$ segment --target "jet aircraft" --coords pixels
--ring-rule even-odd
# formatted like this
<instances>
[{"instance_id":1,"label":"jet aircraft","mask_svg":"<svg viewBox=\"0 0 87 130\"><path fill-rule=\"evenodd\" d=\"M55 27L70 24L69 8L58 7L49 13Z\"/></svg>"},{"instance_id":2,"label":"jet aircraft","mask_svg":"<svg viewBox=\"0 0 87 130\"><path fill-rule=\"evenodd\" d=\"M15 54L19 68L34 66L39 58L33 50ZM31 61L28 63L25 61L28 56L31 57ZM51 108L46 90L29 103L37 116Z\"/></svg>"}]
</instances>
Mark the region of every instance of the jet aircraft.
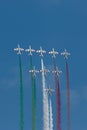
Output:
<instances>
[{"instance_id":1,"label":"jet aircraft","mask_svg":"<svg viewBox=\"0 0 87 130\"><path fill-rule=\"evenodd\" d=\"M40 47L40 48L41 49L36 51L36 52L41 54L39 55L43 57L43 54L47 52L41 48L43 47Z\"/></svg>"},{"instance_id":2,"label":"jet aircraft","mask_svg":"<svg viewBox=\"0 0 87 130\"><path fill-rule=\"evenodd\" d=\"M35 69L35 65L32 70L30 70L28 71L34 75L32 76L36 76L36 73L39 73L39 71Z\"/></svg>"},{"instance_id":3,"label":"jet aircraft","mask_svg":"<svg viewBox=\"0 0 87 130\"><path fill-rule=\"evenodd\" d=\"M65 59L68 59L68 56L70 56L70 53L67 52L65 48L65 51L60 54L63 55Z\"/></svg>"},{"instance_id":4,"label":"jet aircraft","mask_svg":"<svg viewBox=\"0 0 87 130\"><path fill-rule=\"evenodd\" d=\"M33 54L31 53L36 51L30 47L32 46L29 46L29 48L24 50L27 52L29 52L29 55L31 55Z\"/></svg>"},{"instance_id":5,"label":"jet aircraft","mask_svg":"<svg viewBox=\"0 0 87 130\"><path fill-rule=\"evenodd\" d=\"M51 56L55 58L58 53L58 52L54 50L54 48L51 49L53 50L49 52L49 54L53 55Z\"/></svg>"},{"instance_id":6,"label":"jet aircraft","mask_svg":"<svg viewBox=\"0 0 87 130\"><path fill-rule=\"evenodd\" d=\"M16 53L21 55L21 52L25 50L24 49L20 47L19 43L17 48L13 48L15 49L13 50L18 52Z\"/></svg>"}]
</instances>

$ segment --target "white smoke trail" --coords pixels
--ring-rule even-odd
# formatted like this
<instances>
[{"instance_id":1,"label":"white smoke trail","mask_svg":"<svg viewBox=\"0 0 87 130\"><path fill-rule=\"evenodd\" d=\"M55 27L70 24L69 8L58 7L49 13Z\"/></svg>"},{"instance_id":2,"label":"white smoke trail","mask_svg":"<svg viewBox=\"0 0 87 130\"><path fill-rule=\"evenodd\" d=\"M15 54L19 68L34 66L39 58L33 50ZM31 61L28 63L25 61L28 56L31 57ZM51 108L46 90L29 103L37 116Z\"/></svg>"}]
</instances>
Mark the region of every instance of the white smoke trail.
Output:
<instances>
[{"instance_id":1,"label":"white smoke trail","mask_svg":"<svg viewBox=\"0 0 87 130\"><path fill-rule=\"evenodd\" d=\"M43 130L50 130L49 127L49 111L48 98L47 92L45 91L46 89L45 76L44 70L42 73L42 82L43 96ZM43 58L42 60L41 58L41 67L43 71L44 69Z\"/></svg>"},{"instance_id":2,"label":"white smoke trail","mask_svg":"<svg viewBox=\"0 0 87 130\"><path fill-rule=\"evenodd\" d=\"M50 125L50 129L48 130L53 130L53 118L52 107L52 103L50 98L49 103L49 107L50 111L49 109L50 113L50 116L49 114L50 122L49 120Z\"/></svg>"},{"instance_id":3,"label":"white smoke trail","mask_svg":"<svg viewBox=\"0 0 87 130\"><path fill-rule=\"evenodd\" d=\"M45 113L44 114L46 115L45 119L46 125L45 129L46 128L45 130L50 130L49 127L49 109L48 100L48 96L46 92L44 93L46 93L45 102L45 108L44 106L45 110Z\"/></svg>"}]
</instances>

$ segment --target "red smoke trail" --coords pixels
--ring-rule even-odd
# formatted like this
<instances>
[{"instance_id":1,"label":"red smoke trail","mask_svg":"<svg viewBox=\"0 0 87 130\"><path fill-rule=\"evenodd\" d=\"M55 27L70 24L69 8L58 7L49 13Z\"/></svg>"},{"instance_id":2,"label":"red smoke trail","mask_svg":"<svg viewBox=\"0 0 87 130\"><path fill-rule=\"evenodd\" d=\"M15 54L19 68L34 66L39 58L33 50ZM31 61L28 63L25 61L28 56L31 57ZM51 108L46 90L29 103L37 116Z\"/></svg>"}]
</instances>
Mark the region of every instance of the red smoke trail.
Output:
<instances>
[{"instance_id":1,"label":"red smoke trail","mask_svg":"<svg viewBox=\"0 0 87 130\"><path fill-rule=\"evenodd\" d=\"M68 123L67 121L68 125L68 130L70 130L70 90L69 79L69 75L68 64L66 60L66 79L67 91L67 102L68 112L67 110L68 118L67 116Z\"/></svg>"},{"instance_id":2,"label":"red smoke trail","mask_svg":"<svg viewBox=\"0 0 87 130\"><path fill-rule=\"evenodd\" d=\"M56 90L56 94L57 108L57 130L61 130L61 108L60 95L60 88L58 76L56 71L57 71L56 67L57 69L56 64L55 58L54 60L54 66L55 76L55 80Z\"/></svg>"}]
</instances>

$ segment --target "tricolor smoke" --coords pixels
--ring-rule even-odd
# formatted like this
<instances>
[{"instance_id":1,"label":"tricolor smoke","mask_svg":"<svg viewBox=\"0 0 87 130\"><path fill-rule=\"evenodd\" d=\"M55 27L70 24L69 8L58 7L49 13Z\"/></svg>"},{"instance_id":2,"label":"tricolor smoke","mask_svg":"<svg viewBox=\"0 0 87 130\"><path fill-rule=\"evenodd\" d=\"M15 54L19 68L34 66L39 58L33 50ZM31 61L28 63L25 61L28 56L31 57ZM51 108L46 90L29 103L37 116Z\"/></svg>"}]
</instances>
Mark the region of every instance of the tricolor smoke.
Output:
<instances>
[{"instance_id":1,"label":"tricolor smoke","mask_svg":"<svg viewBox=\"0 0 87 130\"><path fill-rule=\"evenodd\" d=\"M49 130L49 111L48 100L48 96L46 90L45 92L46 88L45 78L45 74L46 73L42 72L42 84L43 98L43 130ZM43 71L44 69L43 58L42 60L41 58L41 67Z\"/></svg>"},{"instance_id":2,"label":"tricolor smoke","mask_svg":"<svg viewBox=\"0 0 87 130\"><path fill-rule=\"evenodd\" d=\"M70 130L70 91L69 78L69 73L68 66L68 62L66 60L66 79L67 91L67 109L68 111L67 112L68 116L67 114L68 126L68 130Z\"/></svg>"},{"instance_id":3,"label":"tricolor smoke","mask_svg":"<svg viewBox=\"0 0 87 130\"><path fill-rule=\"evenodd\" d=\"M42 73L42 83L43 99L43 130L53 130L53 120L52 105L51 100L52 99L48 98L48 93L46 91L47 87L46 89L46 81L45 76L46 72L49 72L44 70L46 70L44 66L43 59L44 58L41 58L41 69L43 70L39 71ZM61 103L60 96L61 98L60 91L59 77L58 73L59 73L57 69L56 62L56 60L55 55L59 53L53 50L55 49L53 47L52 51L49 52L50 55L51 53L53 57L54 71L55 80L56 96L56 119L57 129L55 130L61 130ZM35 52L36 51L33 48L32 50L30 45L29 49L26 49L25 51L28 52L29 52L30 58L30 70L32 70L28 72L31 72L31 76L32 92L32 130L36 130L36 77L35 79L36 73L40 72L38 71L34 69L33 70L32 59L32 52ZM24 110L23 106L24 108L23 99L23 86L22 73L21 52L24 51L24 49L22 47L21 49L19 45L18 44L18 48L16 48L13 50L18 52L17 53L19 56L19 61L20 77L20 130L24 130ZM66 130L70 130L71 125L70 118L70 91L69 78L68 61L67 63L68 56L71 54L67 52L65 48L65 52L61 53L61 55L63 55L66 60L66 80L67 96L67 119L68 129ZM40 56L43 57L43 53L45 53L47 52L40 47L40 50L37 50L36 52L39 53L40 53Z\"/></svg>"},{"instance_id":4,"label":"tricolor smoke","mask_svg":"<svg viewBox=\"0 0 87 130\"><path fill-rule=\"evenodd\" d=\"M24 130L24 114L23 111L24 113L23 108L23 85L22 74L22 70L21 59L21 55L19 55L19 61L20 75L20 130Z\"/></svg>"},{"instance_id":5,"label":"tricolor smoke","mask_svg":"<svg viewBox=\"0 0 87 130\"><path fill-rule=\"evenodd\" d=\"M32 130L36 130L36 84L35 75L34 77L33 73L31 73L31 77L32 85ZM33 69L32 62L32 56L30 54L30 69L32 70Z\"/></svg>"},{"instance_id":6,"label":"tricolor smoke","mask_svg":"<svg viewBox=\"0 0 87 130\"><path fill-rule=\"evenodd\" d=\"M55 78L56 92L56 96L57 110L57 130L61 130L61 108L60 95L60 88L59 81L57 73L57 69L56 62L55 58L53 58L54 62L54 68L55 74Z\"/></svg>"}]
</instances>

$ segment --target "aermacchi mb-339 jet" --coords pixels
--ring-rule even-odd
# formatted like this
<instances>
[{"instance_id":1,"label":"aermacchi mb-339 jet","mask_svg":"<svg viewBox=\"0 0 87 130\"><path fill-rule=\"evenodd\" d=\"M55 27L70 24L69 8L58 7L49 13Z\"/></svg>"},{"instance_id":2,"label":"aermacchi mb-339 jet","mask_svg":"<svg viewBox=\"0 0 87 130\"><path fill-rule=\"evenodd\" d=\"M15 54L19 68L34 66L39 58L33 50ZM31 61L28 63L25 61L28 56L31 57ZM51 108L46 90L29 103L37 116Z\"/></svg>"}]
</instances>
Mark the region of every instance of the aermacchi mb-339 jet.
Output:
<instances>
[{"instance_id":1,"label":"aermacchi mb-339 jet","mask_svg":"<svg viewBox=\"0 0 87 130\"><path fill-rule=\"evenodd\" d=\"M45 76L47 72L48 74L50 71L44 67L44 69L40 70L40 72L45 74Z\"/></svg>"},{"instance_id":2,"label":"aermacchi mb-339 jet","mask_svg":"<svg viewBox=\"0 0 87 130\"><path fill-rule=\"evenodd\" d=\"M35 69L35 65L32 70L30 70L28 71L34 75L32 76L36 76L36 73L39 73L39 71Z\"/></svg>"},{"instance_id":3,"label":"aermacchi mb-339 jet","mask_svg":"<svg viewBox=\"0 0 87 130\"><path fill-rule=\"evenodd\" d=\"M62 71L57 68L59 67L56 67L56 70L54 70L51 72L57 74L57 76L58 76L63 73L62 72Z\"/></svg>"},{"instance_id":4,"label":"aermacchi mb-339 jet","mask_svg":"<svg viewBox=\"0 0 87 130\"><path fill-rule=\"evenodd\" d=\"M52 93L52 92L56 91L55 90L49 87L49 88L44 89L45 93L46 91L48 95L49 94L51 97Z\"/></svg>"},{"instance_id":5,"label":"aermacchi mb-339 jet","mask_svg":"<svg viewBox=\"0 0 87 130\"><path fill-rule=\"evenodd\" d=\"M53 47L52 49L53 50L49 52L49 54L53 55L51 56L55 58L58 53L58 51L55 51Z\"/></svg>"},{"instance_id":6,"label":"aermacchi mb-339 jet","mask_svg":"<svg viewBox=\"0 0 87 130\"><path fill-rule=\"evenodd\" d=\"M25 49L25 52L29 52L29 55L32 55L32 52L35 52L35 50L31 48L31 47L30 45L28 49Z\"/></svg>"},{"instance_id":7,"label":"aermacchi mb-339 jet","mask_svg":"<svg viewBox=\"0 0 87 130\"><path fill-rule=\"evenodd\" d=\"M65 51L60 54L63 55L65 59L68 59L68 56L70 56L70 53L67 52L65 48Z\"/></svg>"},{"instance_id":8,"label":"aermacchi mb-339 jet","mask_svg":"<svg viewBox=\"0 0 87 130\"><path fill-rule=\"evenodd\" d=\"M44 52L45 53L47 52L41 48L43 47L40 47L40 50L35 51L38 53L40 53L40 56L43 56Z\"/></svg>"},{"instance_id":9,"label":"aermacchi mb-339 jet","mask_svg":"<svg viewBox=\"0 0 87 130\"><path fill-rule=\"evenodd\" d=\"M16 53L21 55L21 52L25 50L24 49L20 47L19 43L17 48L13 48L15 49L13 50L18 52Z\"/></svg>"}]
</instances>

